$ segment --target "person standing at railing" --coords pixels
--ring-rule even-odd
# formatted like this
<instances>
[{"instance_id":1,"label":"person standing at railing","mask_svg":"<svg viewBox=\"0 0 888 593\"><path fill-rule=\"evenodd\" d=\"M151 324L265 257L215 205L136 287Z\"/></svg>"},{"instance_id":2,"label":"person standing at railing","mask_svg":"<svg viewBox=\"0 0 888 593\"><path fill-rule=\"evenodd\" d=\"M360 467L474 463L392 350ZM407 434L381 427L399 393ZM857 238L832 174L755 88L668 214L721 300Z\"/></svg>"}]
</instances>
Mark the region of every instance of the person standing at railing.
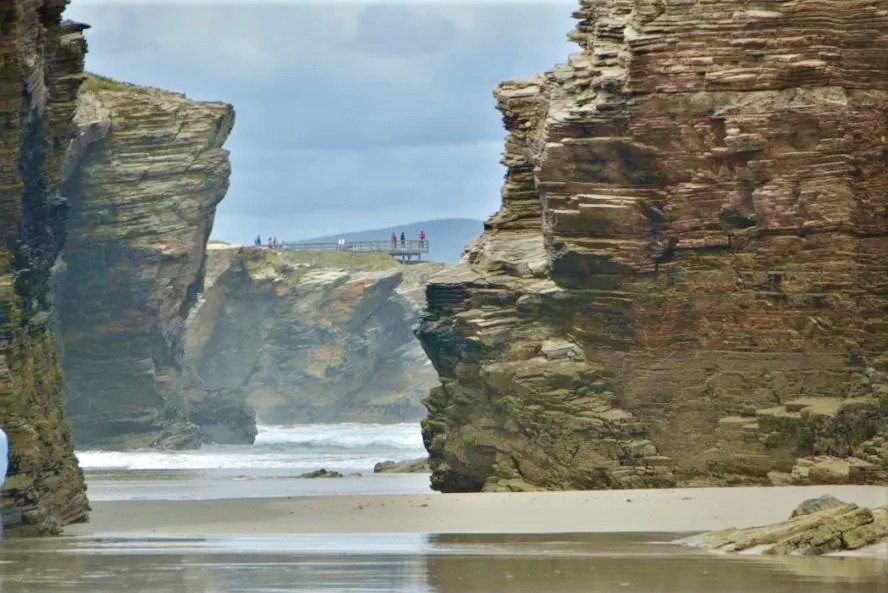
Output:
<instances>
[{"instance_id":1,"label":"person standing at railing","mask_svg":"<svg viewBox=\"0 0 888 593\"><path fill-rule=\"evenodd\" d=\"M396 249L397 248L398 240L395 232L391 232L391 237L392 249Z\"/></svg>"},{"instance_id":2,"label":"person standing at railing","mask_svg":"<svg viewBox=\"0 0 888 593\"><path fill-rule=\"evenodd\" d=\"M400 235L400 241L401 247L402 249L406 247L406 240L405 233L402 231Z\"/></svg>"},{"instance_id":3,"label":"person standing at railing","mask_svg":"<svg viewBox=\"0 0 888 593\"><path fill-rule=\"evenodd\" d=\"M424 230L420 230L418 238L419 238L419 247L422 248L425 246L426 233L425 235Z\"/></svg>"}]
</instances>

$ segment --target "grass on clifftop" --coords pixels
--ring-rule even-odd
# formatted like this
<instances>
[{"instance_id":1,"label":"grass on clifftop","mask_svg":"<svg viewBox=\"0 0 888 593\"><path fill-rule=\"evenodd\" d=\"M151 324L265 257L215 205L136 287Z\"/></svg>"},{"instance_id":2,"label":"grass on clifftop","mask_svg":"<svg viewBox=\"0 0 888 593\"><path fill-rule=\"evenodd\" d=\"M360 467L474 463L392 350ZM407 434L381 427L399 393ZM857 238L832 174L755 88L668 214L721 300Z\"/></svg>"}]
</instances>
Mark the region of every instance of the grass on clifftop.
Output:
<instances>
[{"instance_id":1,"label":"grass on clifftop","mask_svg":"<svg viewBox=\"0 0 888 593\"><path fill-rule=\"evenodd\" d=\"M125 89L132 86L131 84L122 82L106 77L90 73L89 73L81 88L90 91L96 91L103 90L116 91Z\"/></svg>"},{"instance_id":2,"label":"grass on clifftop","mask_svg":"<svg viewBox=\"0 0 888 593\"><path fill-rule=\"evenodd\" d=\"M355 270L383 270L398 267L399 263L389 255L381 253L339 252L320 252L289 250L275 251L286 261L290 263L304 263L319 267L343 268Z\"/></svg>"}]
</instances>

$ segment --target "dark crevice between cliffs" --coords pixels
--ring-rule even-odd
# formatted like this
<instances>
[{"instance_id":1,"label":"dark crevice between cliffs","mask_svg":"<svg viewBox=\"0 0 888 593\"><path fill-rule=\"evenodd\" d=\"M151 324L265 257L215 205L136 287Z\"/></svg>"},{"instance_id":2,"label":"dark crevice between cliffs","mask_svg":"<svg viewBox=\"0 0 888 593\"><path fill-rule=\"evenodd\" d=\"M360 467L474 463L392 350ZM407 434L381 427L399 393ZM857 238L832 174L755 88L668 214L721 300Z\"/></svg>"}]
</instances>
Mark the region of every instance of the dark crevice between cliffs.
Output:
<instances>
[{"instance_id":1,"label":"dark crevice between cliffs","mask_svg":"<svg viewBox=\"0 0 888 593\"><path fill-rule=\"evenodd\" d=\"M33 97L26 84L22 84L21 118L22 124L19 161L19 173L22 180L22 201L23 205L22 222L13 262L15 273L15 290L21 299L22 323L27 323L31 316L42 311L48 311L49 285L51 267L64 242L64 201L58 198L52 201L47 183L47 173L46 132L43 115L32 103Z\"/></svg>"}]
</instances>

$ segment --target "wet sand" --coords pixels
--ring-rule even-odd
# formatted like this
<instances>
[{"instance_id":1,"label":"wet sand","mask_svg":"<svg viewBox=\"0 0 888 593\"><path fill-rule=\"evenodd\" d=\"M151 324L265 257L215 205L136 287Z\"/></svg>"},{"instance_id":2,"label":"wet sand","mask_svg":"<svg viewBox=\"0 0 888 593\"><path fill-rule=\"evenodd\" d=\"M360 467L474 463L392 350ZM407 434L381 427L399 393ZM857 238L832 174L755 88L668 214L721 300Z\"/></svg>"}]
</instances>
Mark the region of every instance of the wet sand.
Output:
<instances>
[{"instance_id":1,"label":"wet sand","mask_svg":"<svg viewBox=\"0 0 888 593\"><path fill-rule=\"evenodd\" d=\"M517 493L356 495L203 500L150 500L94 502L90 523L67 527L66 535L193 535L325 533L390 533L509 534L655 532L690 532L759 525L784 520L802 500L826 494L864 506L888 505L888 489L881 486L811 486L770 488L754 487L550 492Z\"/></svg>"},{"instance_id":2,"label":"wet sand","mask_svg":"<svg viewBox=\"0 0 888 593\"><path fill-rule=\"evenodd\" d=\"M863 558L831 558L719 555L668 544L671 534L640 533L618 534L452 535L380 533L372 534L318 534L250 535L192 538L176 537L92 538L33 538L0 548L0 589L5 593L151 593L187 591L193 593L250 592L279 593L467 593L649 593L656 590L665 593L745 593L752 591L772 593L869 593L888 590L888 575L884 562Z\"/></svg>"}]
</instances>

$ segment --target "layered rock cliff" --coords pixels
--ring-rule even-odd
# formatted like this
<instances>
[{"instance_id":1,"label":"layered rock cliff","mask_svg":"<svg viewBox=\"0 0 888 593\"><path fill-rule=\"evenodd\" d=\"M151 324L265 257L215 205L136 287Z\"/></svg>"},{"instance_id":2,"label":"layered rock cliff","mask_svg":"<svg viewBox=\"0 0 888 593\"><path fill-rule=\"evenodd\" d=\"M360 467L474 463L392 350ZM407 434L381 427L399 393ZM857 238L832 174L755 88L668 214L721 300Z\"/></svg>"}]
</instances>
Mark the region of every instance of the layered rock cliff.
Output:
<instances>
[{"instance_id":1,"label":"layered rock cliff","mask_svg":"<svg viewBox=\"0 0 888 593\"><path fill-rule=\"evenodd\" d=\"M85 520L88 507L84 492L83 478L73 453L70 429L63 413L64 395L55 340L49 322L49 272L64 239L65 201L57 191L65 151L74 131L72 124L77 90L81 83L85 45L81 32L84 26L61 22L64 0L9 0L0 5L0 425L9 435L11 454L9 475L2 493L2 520L6 528L29 533L57 533L64 524Z\"/></svg>"},{"instance_id":2,"label":"layered rock cliff","mask_svg":"<svg viewBox=\"0 0 888 593\"><path fill-rule=\"evenodd\" d=\"M221 148L233 126L234 112L229 104L192 101L180 94L91 77L81 91L76 115L79 133L67 164L63 190L70 200L67 243L56 270L55 294L63 349L64 376L70 393L68 409L79 447L197 446L202 438L198 427L190 422L183 392L182 360L185 319L202 286L206 245L218 203L226 194L230 170L227 150Z\"/></svg>"},{"instance_id":3,"label":"layered rock cliff","mask_svg":"<svg viewBox=\"0 0 888 593\"><path fill-rule=\"evenodd\" d=\"M247 402L264 423L328 422L335 421L386 422L419 420L425 413L421 400L438 379L411 329L424 302L423 291L426 278L443 267L439 264L400 265L384 254L321 253L221 247L209 250L205 289L188 322L185 362L201 389L189 392L192 419L218 442L250 442L253 435L242 429L242 417L235 404L233 410L220 402Z\"/></svg>"},{"instance_id":4,"label":"layered rock cliff","mask_svg":"<svg viewBox=\"0 0 888 593\"><path fill-rule=\"evenodd\" d=\"M433 281L419 335L443 382L429 397L424 434L433 470L432 486L443 491L650 487L696 484L856 482L888 482L888 324L888 267L888 52L888 10L881 0L816 0L665 2L658 0L582 0L572 36L582 50L544 76L501 84L495 92L508 132L503 205L461 264Z\"/></svg>"}]
</instances>

